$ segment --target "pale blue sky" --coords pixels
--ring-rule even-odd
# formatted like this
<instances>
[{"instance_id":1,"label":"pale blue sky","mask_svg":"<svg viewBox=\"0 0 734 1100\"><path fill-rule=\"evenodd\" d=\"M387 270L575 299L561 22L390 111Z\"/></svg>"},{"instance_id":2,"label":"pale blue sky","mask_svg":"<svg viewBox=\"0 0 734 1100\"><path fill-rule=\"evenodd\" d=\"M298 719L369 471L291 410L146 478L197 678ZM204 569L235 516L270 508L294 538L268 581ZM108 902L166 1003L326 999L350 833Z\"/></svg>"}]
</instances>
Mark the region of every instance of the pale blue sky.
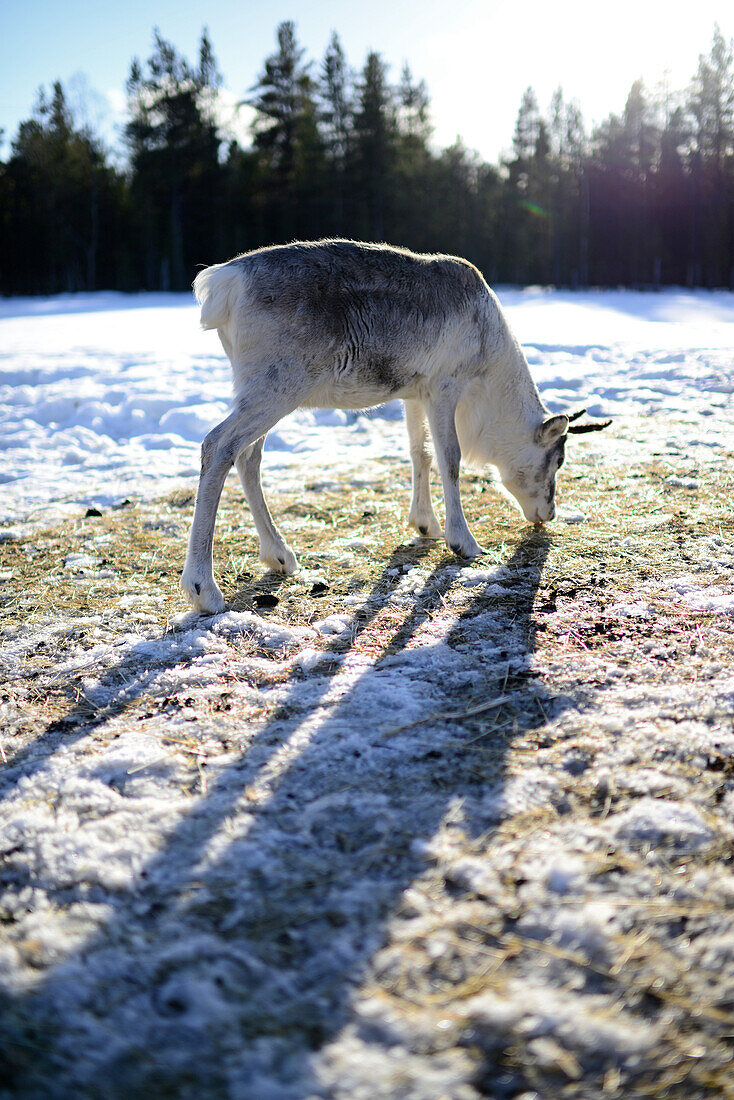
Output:
<instances>
[{"instance_id":1,"label":"pale blue sky","mask_svg":"<svg viewBox=\"0 0 734 1100\"><path fill-rule=\"evenodd\" d=\"M699 53L708 51L715 21L728 39L734 33L734 8L720 0L702 0L680 7L672 0L620 0L609 6L585 0L447 0L372 0L368 2L311 0L259 2L252 0L130 0L123 4L84 0L0 0L0 126L6 130L4 152L21 119L29 116L38 86L83 73L100 98L92 97L92 121L105 121L109 133L124 104L124 84L132 56L148 58L154 25L184 53L194 60L202 25L207 25L231 100L242 96L255 80L265 57L274 49L274 29L284 18L296 21L299 41L318 63L334 28L339 32L350 63L359 69L369 48L379 50L392 67L391 78L397 80L403 61L408 60L415 76L425 78L431 94L436 143L444 147L458 136L492 162L509 146L522 91L532 84L544 110L556 85L580 102L587 124L621 110L632 81L641 75L651 88L666 77L674 90L686 85L695 70ZM77 77L77 90L85 83Z\"/></svg>"}]
</instances>

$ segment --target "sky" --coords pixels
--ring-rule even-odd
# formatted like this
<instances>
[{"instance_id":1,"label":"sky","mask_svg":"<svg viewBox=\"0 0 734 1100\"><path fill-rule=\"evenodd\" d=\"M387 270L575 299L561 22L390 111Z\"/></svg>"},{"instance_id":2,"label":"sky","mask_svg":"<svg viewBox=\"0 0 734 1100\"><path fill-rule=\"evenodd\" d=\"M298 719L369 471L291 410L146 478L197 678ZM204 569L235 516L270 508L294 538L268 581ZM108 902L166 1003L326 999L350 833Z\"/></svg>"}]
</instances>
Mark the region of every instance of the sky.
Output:
<instances>
[{"instance_id":1,"label":"sky","mask_svg":"<svg viewBox=\"0 0 734 1100\"><path fill-rule=\"evenodd\" d=\"M5 129L3 155L21 120L30 116L38 87L59 78L70 87L71 101L82 105L88 120L113 141L123 118L125 81L132 57L148 58L155 25L179 50L194 61L202 26L207 25L231 103L244 96L256 80L266 56L275 50L275 27L286 18L296 22L298 39L318 65L334 29L338 31L351 66L361 68L368 50L378 50L390 65L390 77L397 82L404 61L408 61L415 78L426 80L431 98L435 145L444 148L460 136L466 145L493 163L509 148L521 97L528 85L534 87L542 110L547 110L553 90L561 85L567 98L578 101L588 126L622 110L631 83L641 76L650 90L665 82L672 90L683 90L696 70L699 54L709 51L715 22L729 40L734 34L734 8L721 0L704 0L678 7L669 0L619 0L613 5L598 5L585 0L524 0L360 0L293 0L289 3L248 0L131 0L100 5L99 0L2 0L0 7L0 128Z\"/></svg>"}]
</instances>

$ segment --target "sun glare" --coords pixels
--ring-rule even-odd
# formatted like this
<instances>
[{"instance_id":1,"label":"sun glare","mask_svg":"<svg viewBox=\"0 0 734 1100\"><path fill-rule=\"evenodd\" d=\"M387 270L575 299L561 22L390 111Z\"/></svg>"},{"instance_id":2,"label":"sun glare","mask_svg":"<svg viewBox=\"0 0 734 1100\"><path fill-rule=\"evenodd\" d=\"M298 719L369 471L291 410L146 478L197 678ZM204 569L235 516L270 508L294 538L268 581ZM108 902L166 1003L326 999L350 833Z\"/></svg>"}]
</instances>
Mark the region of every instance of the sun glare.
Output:
<instances>
[{"instance_id":1,"label":"sun glare","mask_svg":"<svg viewBox=\"0 0 734 1100\"><path fill-rule=\"evenodd\" d=\"M730 12L719 3L703 2L683 20L672 18L669 4L655 2L642 4L623 0L605 15L579 0L553 5L533 0L520 6L508 1L490 5L477 0L452 5L450 25L435 24L417 37L411 55L415 73L426 76L431 92L436 143L444 147L460 135L466 144L489 159L510 146L521 95L529 85L534 88L542 111L546 110L555 89L561 85L567 98L579 102L587 126L600 122L611 113L621 113L632 82L641 78L650 91L684 90L695 72L699 54L708 50L717 19L726 37L730 32Z\"/></svg>"}]
</instances>

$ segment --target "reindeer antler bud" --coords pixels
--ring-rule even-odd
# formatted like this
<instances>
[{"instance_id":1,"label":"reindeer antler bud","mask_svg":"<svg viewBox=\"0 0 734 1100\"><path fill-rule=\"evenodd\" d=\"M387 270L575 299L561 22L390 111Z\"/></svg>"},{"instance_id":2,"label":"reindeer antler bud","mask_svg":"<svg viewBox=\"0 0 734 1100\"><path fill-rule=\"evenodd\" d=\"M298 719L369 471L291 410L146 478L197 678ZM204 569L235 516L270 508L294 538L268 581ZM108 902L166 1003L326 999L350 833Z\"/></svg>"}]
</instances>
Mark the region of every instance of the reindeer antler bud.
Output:
<instances>
[{"instance_id":1,"label":"reindeer antler bud","mask_svg":"<svg viewBox=\"0 0 734 1100\"><path fill-rule=\"evenodd\" d=\"M568 433L579 434L584 434L602 430L607 427L613 422L610 418L606 420L579 425L569 426Z\"/></svg>"}]
</instances>

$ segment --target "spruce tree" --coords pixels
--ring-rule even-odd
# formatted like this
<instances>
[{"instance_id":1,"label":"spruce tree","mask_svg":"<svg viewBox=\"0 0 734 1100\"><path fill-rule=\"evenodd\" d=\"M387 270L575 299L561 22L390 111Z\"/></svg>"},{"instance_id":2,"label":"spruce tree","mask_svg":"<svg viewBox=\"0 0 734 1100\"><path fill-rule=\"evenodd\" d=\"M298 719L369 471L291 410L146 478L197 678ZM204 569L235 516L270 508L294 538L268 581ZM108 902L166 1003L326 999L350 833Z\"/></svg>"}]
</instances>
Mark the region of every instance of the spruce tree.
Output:
<instances>
[{"instance_id":1,"label":"spruce tree","mask_svg":"<svg viewBox=\"0 0 734 1100\"><path fill-rule=\"evenodd\" d=\"M88 128L77 128L61 81L55 81L50 97L40 88L32 118L22 122L12 145L12 156L3 173L8 206L3 219L3 270L0 275L5 292L42 293L96 289L99 284L100 264L109 263L109 251L118 241L112 208L119 195L119 181L106 163L101 143ZM107 246L104 254L101 249L101 240Z\"/></svg>"},{"instance_id":2,"label":"spruce tree","mask_svg":"<svg viewBox=\"0 0 734 1100\"><path fill-rule=\"evenodd\" d=\"M326 160L326 187L328 207L324 212L324 223L329 233L341 235L348 231L351 220L350 214L353 208L353 197L350 192L347 168L352 138L353 96L353 80L339 36L333 32L323 59L317 85L319 104L319 118Z\"/></svg>"},{"instance_id":3,"label":"spruce tree","mask_svg":"<svg viewBox=\"0 0 734 1100\"><path fill-rule=\"evenodd\" d=\"M154 48L145 73L138 59L132 61L127 87L130 118L125 130L133 174L132 189L140 216L140 231L145 253L145 284L152 288L183 289L191 283L196 263L206 259L212 233L211 215L220 176L218 155L221 142L215 121L213 103L221 80L206 31L202 33L199 67L193 66L155 29Z\"/></svg>"},{"instance_id":4,"label":"spruce tree","mask_svg":"<svg viewBox=\"0 0 734 1100\"><path fill-rule=\"evenodd\" d=\"M310 62L304 61L305 50L298 44L293 21L284 21L277 29L278 50L268 57L248 102L256 112L252 127L254 146L261 156L267 179L268 193L265 203L268 214L267 221L272 239L286 239L309 228L314 221L317 178L322 169L322 154Z\"/></svg>"},{"instance_id":5,"label":"spruce tree","mask_svg":"<svg viewBox=\"0 0 734 1100\"><path fill-rule=\"evenodd\" d=\"M386 221L389 215L387 207L395 159L395 107L393 93L387 78L387 65L378 53L371 51L367 57L358 82L357 105L354 118L355 140L354 158L356 179L362 201L362 218L369 237L379 241L385 238Z\"/></svg>"}]
</instances>

